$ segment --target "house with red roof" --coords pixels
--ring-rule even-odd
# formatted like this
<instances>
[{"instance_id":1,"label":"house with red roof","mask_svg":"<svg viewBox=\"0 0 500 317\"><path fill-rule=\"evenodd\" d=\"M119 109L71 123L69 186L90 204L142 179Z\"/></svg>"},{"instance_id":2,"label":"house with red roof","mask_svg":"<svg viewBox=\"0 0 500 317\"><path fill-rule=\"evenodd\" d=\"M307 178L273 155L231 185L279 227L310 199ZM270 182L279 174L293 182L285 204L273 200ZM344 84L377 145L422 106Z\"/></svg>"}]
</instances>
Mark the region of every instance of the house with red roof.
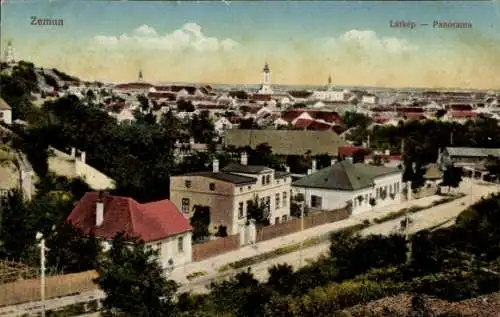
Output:
<instances>
[{"instance_id":1,"label":"house with red roof","mask_svg":"<svg viewBox=\"0 0 500 317\"><path fill-rule=\"evenodd\" d=\"M105 248L109 246L109 242L119 233L123 233L127 236L141 239L149 246L159 251L159 260L163 268L180 266L192 261L192 250L191 246L192 228L187 219L182 215L173 202L168 199L142 204L129 197L110 195L103 192L88 192L81 198L66 220L87 234L92 232L98 237L103 239Z\"/></svg>"}]
</instances>

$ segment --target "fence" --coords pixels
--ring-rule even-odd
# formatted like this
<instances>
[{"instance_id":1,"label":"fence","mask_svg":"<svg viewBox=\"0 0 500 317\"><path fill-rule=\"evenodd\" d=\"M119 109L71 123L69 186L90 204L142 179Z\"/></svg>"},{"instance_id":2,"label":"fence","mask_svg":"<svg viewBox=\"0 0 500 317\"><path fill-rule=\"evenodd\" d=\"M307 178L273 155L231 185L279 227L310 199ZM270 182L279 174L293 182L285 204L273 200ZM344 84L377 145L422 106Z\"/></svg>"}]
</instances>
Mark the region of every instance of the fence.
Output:
<instances>
[{"instance_id":1,"label":"fence","mask_svg":"<svg viewBox=\"0 0 500 317\"><path fill-rule=\"evenodd\" d=\"M46 284L45 295L46 299L67 296L74 294L97 290L98 286L92 280L98 276L97 271L88 271L86 272L45 277ZM41 286L40 279L31 279L27 280L21 280L0 285L0 306L14 305L17 304L40 300L40 290Z\"/></svg>"},{"instance_id":2,"label":"fence","mask_svg":"<svg viewBox=\"0 0 500 317\"><path fill-rule=\"evenodd\" d=\"M277 237L294 233L301 230L301 218L296 218L287 222L257 229L257 242L269 240ZM347 208L338 209L318 212L305 217L303 222L304 230L310 228L328 223L336 222L348 218L349 214Z\"/></svg>"},{"instance_id":3,"label":"fence","mask_svg":"<svg viewBox=\"0 0 500 317\"><path fill-rule=\"evenodd\" d=\"M203 243L194 245L192 247L192 261L198 261L224 253L235 250L239 248L239 234L235 234L237 235L233 235Z\"/></svg>"},{"instance_id":4,"label":"fence","mask_svg":"<svg viewBox=\"0 0 500 317\"><path fill-rule=\"evenodd\" d=\"M194 262L199 261L231 251L238 249L240 247L239 234L225 237L192 246L192 258ZM300 231L301 227L301 219L293 219L283 223L257 229L257 242L265 241L268 240ZM327 211L323 211L304 217L304 229L338 221L348 218L349 214L347 208L343 208Z\"/></svg>"}]
</instances>

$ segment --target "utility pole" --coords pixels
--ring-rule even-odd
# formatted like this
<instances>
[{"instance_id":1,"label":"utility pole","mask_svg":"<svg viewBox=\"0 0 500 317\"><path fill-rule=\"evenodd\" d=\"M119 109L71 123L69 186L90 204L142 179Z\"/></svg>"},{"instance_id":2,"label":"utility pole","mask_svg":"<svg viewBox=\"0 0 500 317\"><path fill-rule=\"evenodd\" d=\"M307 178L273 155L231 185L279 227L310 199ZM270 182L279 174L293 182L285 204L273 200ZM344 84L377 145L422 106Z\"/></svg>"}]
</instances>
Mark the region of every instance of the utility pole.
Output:
<instances>
[{"instance_id":1,"label":"utility pole","mask_svg":"<svg viewBox=\"0 0 500 317\"><path fill-rule=\"evenodd\" d=\"M42 306L42 311L40 316L45 317L45 272L46 268L45 266L46 264L45 253L47 250L45 243L45 240L42 233L37 233L36 238L40 241L39 245L40 249L40 257L41 277L40 294Z\"/></svg>"},{"instance_id":2,"label":"utility pole","mask_svg":"<svg viewBox=\"0 0 500 317\"><path fill-rule=\"evenodd\" d=\"M304 206L301 210L301 227L300 231L302 235L303 232L304 226L304 211L307 206L307 188L305 188L304 193ZM303 257L302 253L303 243L303 237L301 237L300 247L299 252L299 267L302 267L303 263Z\"/></svg>"}]
</instances>

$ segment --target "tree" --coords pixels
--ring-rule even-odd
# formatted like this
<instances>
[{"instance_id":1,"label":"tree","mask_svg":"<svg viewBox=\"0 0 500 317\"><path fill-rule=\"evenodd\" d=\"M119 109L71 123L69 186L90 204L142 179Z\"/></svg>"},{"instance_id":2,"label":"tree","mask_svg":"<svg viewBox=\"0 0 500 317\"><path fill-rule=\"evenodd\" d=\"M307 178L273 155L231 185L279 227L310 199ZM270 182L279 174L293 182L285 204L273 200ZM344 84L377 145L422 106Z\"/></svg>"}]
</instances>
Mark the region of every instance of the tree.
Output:
<instances>
[{"instance_id":1,"label":"tree","mask_svg":"<svg viewBox=\"0 0 500 317\"><path fill-rule=\"evenodd\" d=\"M239 124L239 129L259 129L259 127L253 118L248 118L246 119L242 119Z\"/></svg>"},{"instance_id":2,"label":"tree","mask_svg":"<svg viewBox=\"0 0 500 317\"><path fill-rule=\"evenodd\" d=\"M321 154L316 156L315 158L317 162L317 169L320 169L325 168L331 165L331 158L326 152L325 154Z\"/></svg>"},{"instance_id":3,"label":"tree","mask_svg":"<svg viewBox=\"0 0 500 317\"><path fill-rule=\"evenodd\" d=\"M103 304L105 311L112 311L117 312L124 316L139 316L162 317L175 315L173 297L177 289L176 282L166 280L164 273L157 260L157 252L146 247L144 243L135 239L127 239L123 234L119 234L113 239L111 248L104 256L97 269L99 276L95 281L106 294Z\"/></svg>"},{"instance_id":4,"label":"tree","mask_svg":"<svg viewBox=\"0 0 500 317\"><path fill-rule=\"evenodd\" d=\"M181 99L177 101L177 110L180 112L192 112L196 110L194 106L191 101L187 101L183 99Z\"/></svg>"},{"instance_id":5,"label":"tree","mask_svg":"<svg viewBox=\"0 0 500 317\"><path fill-rule=\"evenodd\" d=\"M2 258L9 258L18 261L26 257L30 247L35 246L35 237L38 230L37 225L37 219L23 199L23 195L20 191L14 190L9 193L6 199L2 200L0 206L1 223L0 228L0 242L1 240L0 253Z\"/></svg>"},{"instance_id":6,"label":"tree","mask_svg":"<svg viewBox=\"0 0 500 317\"><path fill-rule=\"evenodd\" d=\"M455 166L451 166L446 168L446 169L443 173L443 179L441 185L443 186L447 186L450 190L450 187L457 188L460 184L462 180L462 172L461 168L453 167Z\"/></svg>"},{"instance_id":7,"label":"tree","mask_svg":"<svg viewBox=\"0 0 500 317\"><path fill-rule=\"evenodd\" d=\"M96 269L101 249L101 245L93 233L85 235L81 230L76 228L70 223L64 223L58 227L47 239L47 246L49 250L47 257L48 265L64 271L66 273L73 273Z\"/></svg>"},{"instance_id":8,"label":"tree","mask_svg":"<svg viewBox=\"0 0 500 317\"><path fill-rule=\"evenodd\" d=\"M210 207L206 206L196 205L193 207L194 213L190 220L190 223L193 228L193 235L192 237L194 241L201 240L210 235L209 230L210 220L211 222L210 215Z\"/></svg>"},{"instance_id":9,"label":"tree","mask_svg":"<svg viewBox=\"0 0 500 317\"><path fill-rule=\"evenodd\" d=\"M248 220L253 219L255 220L257 224L264 225L269 225L270 221L269 219L270 215L270 206L264 202L259 202L259 200L257 196L255 196L253 200L249 201L247 207L247 218Z\"/></svg>"},{"instance_id":10,"label":"tree","mask_svg":"<svg viewBox=\"0 0 500 317\"><path fill-rule=\"evenodd\" d=\"M272 266L268 269L269 275L268 282L267 280L267 285L280 294L285 295L290 294L293 289L295 282L295 278L292 266L285 264L281 264Z\"/></svg>"},{"instance_id":11,"label":"tree","mask_svg":"<svg viewBox=\"0 0 500 317\"><path fill-rule=\"evenodd\" d=\"M364 114L351 111L346 111L342 117L342 121L346 124L348 128L356 127L360 127L364 129L365 129L371 124L372 120L371 118L364 115Z\"/></svg>"}]
</instances>

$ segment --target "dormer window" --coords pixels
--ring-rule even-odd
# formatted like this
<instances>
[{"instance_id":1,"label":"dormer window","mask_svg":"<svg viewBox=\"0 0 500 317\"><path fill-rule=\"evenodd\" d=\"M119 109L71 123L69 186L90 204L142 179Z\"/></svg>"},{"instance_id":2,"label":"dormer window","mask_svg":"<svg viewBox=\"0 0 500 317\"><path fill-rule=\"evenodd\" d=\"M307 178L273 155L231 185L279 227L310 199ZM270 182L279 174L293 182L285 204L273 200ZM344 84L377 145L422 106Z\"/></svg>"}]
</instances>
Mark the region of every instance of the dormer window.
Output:
<instances>
[{"instance_id":1,"label":"dormer window","mask_svg":"<svg viewBox=\"0 0 500 317\"><path fill-rule=\"evenodd\" d=\"M209 189L212 191L216 190L215 189L215 183L210 183L209 185Z\"/></svg>"}]
</instances>

